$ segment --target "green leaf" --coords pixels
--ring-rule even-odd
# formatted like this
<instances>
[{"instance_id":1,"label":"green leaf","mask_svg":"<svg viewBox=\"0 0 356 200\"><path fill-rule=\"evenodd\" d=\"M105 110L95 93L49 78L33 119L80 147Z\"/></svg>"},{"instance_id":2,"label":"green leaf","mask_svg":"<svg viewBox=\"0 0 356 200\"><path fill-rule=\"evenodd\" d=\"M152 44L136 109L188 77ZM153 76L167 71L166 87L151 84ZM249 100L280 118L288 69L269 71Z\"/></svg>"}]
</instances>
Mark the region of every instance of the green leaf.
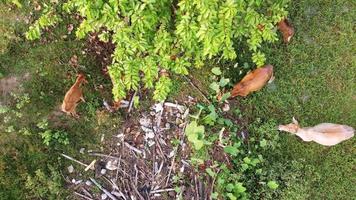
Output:
<instances>
[{"instance_id":1,"label":"green leaf","mask_svg":"<svg viewBox=\"0 0 356 200\"><path fill-rule=\"evenodd\" d=\"M237 183L235 186L235 191L238 193L243 193L247 190L246 189L243 185L242 183Z\"/></svg>"},{"instance_id":2,"label":"green leaf","mask_svg":"<svg viewBox=\"0 0 356 200\"><path fill-rule=\"evenodd\" d=\"M189 142L191 142L195 150L199 150L204 146L204 142L202 138L204 137L204 134L205 130L204 126L198 126L197 122L195 121L194 121L187 125L187 126L185 130L186 135Z\"/></svg>"},{"instance_id":3,"label":"green leaf","mask_svg":"<svg viewBox=\"0 0 356 200\"><path fill-rule=\"evenodd\" d=\"M238 156L237 155L239 151L236 147L232 146L228 146L224 147L224 152L228 153L234 156Z\"/></svg>"},{"instance_id":4,"label":"green leaf","mask_svg":"<svg viewBox=\"0 0 356 200\"><path fill-rule=\"evenodd\" d=\"M231 193L227 193L227 197L228 196L230 200L237 200L237 198Z\"/></svg>"},{"instance_id":5,"label":"green leaf","mask_svg":"<svg viewBox=\"0 0 356 200\"><path fill-rule=\"evenodd\" d=\"M223 102L231 96L231 93L229 92L225 93L224 93L221 98L220 102Z\"/></svg>"},{"instance_id":6,"label":"green leaf","mask_svg":"<svg viewBox=\"0 0 356 200\"><path fill-rule=\"evenodd\" d=\"M265 147L267 144L267 140L263 139L260 141L260 146L263 147Z\"/></svg>"},{"instance_id":7,"label":"green leaf","mask_svg":"<svg viewBox=\"0 0 356 200\"><path fill-rule=\"evenodd\" d=\"M274 190L278 188L280 186L274 181L269 181L267 184L269 188Z\"/></svg>"},{"instance_id":8,"label":"green leaf","mask_svg":"<svg viewBox=\"0 0 356 200\"><path fill-rule=\"evenodd\" d=\"M219 194L217 192L213 192L211 195L211 198L214 199L218 199Z\"/></svg>"},{"instance_id":9,"label":"green leaf","mask_svg":"<svg viewBox=\"0 0 356 200\"><path fill-rule=\"evenodd\" d=\"M215 67L213 68L212 68L211 72L216 75L221 75L222 73L219 67Z\"/></svg>"},{"instance_id":10,"label":"green leaf","mask_svg":"<svg viewBox=\"0 0 356 200\"><path fill-rule=\"evenodd\" d=\"M206 171L209 175L209 176L214 177L216 176L216 173L214 171L213 172L211 168L207 168Z\"/></svg>"},{"instance_id":11,"label":"green leaf","mask_svg":"<svg viewBox=\"0 0 356 200\"><path fill-rule=\"evenodd\" d=\"M221 78L219 84L220 87L225 87L230 81L230 79Z\"/></svg>"},{"instance_id":12,"label":"green leaf","mask_svg":"<svg viewBox=\"0 0 356 200\"><path fill-rule=\"evenodd\" d=\"M234 188L235 188L233 184L230 183L226 185L226 189L228 192L232 192Z\"/></svg>"},{"instance_id":13,"label":"green leaf","mask_svg":"<svg viewBox=\"0 0 356 200\"><path fill-rule=\"evenodd\" d=\"M209 87L217 93L219 93L220 89L220 88L217 82L212 82L214 83L211 83Z\"/></svg>"},{"instance_id":14,"label":"green leaf","mask_svg":"<svg viewBox=\"0 0 356 200\"><path fill-rule=\"evenodd\" d=\"M242 164L241 165L242 171L244 171L248 169L248 165L244 163Z\"/></svg>"},{"instance_id":15,"label":"green leaf","mask_svg":"<svg viewBox=\"0 0 356 200\"><path fill-rule=\"evenodd\" d=\"M197 140L194 142L194 146L195 150L199 150L204 146L204 142L201 140Z\"/></svg>"},{"instance_id":16,"label":"green leaf","mask_svg":"<svg viewBox=\"0 0 356 200\"><path fill-rule=\"evenodd\" d=\"M247 157L246 156L243 160L246 164L250 164L251 163L251 159Z\"/></svg>"}]
</instances>

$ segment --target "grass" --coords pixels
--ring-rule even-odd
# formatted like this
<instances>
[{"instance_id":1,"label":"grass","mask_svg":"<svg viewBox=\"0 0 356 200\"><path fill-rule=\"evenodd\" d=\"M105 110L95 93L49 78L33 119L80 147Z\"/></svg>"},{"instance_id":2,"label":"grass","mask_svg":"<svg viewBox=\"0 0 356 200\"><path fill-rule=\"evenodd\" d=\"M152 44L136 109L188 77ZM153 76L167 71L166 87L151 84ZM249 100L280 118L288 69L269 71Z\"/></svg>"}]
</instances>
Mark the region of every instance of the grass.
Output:
<instances>
[{"instance_id":1,"label":"grass","mask_svg":"<svg viewBox=\"0 0 356 200\"><path fill-rule=\"evenodd\" d=\"M21 118L13 117L12 122L17 130L22 127L30 127L32 134L27 137L18 132L5 133L6 125L0 124L0 199L25 199L28 191L23 184L29 176L33 177L36 170L40 169L50 175L49 163L63 169L70 163L58 157L58 152L66 152L75 157L81 147L97 149L101 133L110 134L116 130L115 125L120 123L120 117L96 113L101 107L101 95L93 88L101 84L109 88L109 82L95 75L100 73L94 61L81 54L83 44L70 38L58 41L53 39L53 35L64 34L56 29L54 33L49 33L50 42L31 42L25 41L22 34L28 25L23 22L28 13L0 7L0 33L9 30L0 40L0 76L19 76L29 71L31 79L23 83L24 91L29 93L31 103L26 105L21 112L26 114ZM238 98L241 104L244 118L252 122L257 118L267 121L273 119L281 123L289 123L294 115L304 127L324 122L330 122L346 124L356 127L355 81L356 73L356 59L354 53L356 46L356 40L354 32L355 3L345 0L303 0L292 2L289 16L297 32L289 45L278 43L266 46L267 61L275 66L276 80L261 91L253 94L246 98ZM294 180L280 194L283 199L349 199L356 195L356 190L353 186L355 174L355 138L333 147L324 147L314 143L306 143L294 136L280 133L283 154L274 156L275 167L291 167L293 173L283 175L289 180ZM90 83L85 89L87 104L79 105L79 113L83 113L80 120L76 121L64 116L53 116L53 111L57 110L65 92L73 82L76 71L67 63L73 54L78 55L83 71L88 75ZM44 118L50 118L50 128L54 130L63 130L69 134L70 146L59 145L52 147L44 146L35 125ZM175 77L179 81L174 85L172 99L180 98L182 93L199 96L183 78ZM198 79L197 85L207 91L209 85L208 70L194 70L191 75ZM242 75L232 75L232 80L236 80ZM71 74L72 78L67 78L65 74Z\"/></svg>"},{"instance_id":2,"label":"grass","mask_svg":"<svg viewBox=\"0 0 356 200\"><path fill-rule=\"evenodd\" d=\"M15 9L9 10L7 6L1 5L0 24L6 26L12 20L10 33L14 36L0 45L4 51L0 53L0 73L4 76L15 76L19 77L28 72L31 78L27 81L20 81L23 89L17 95L29 94L30 102L20 109L15 108L16 102L14 98L0 96L0 102L5 102L5 106L10 108L10 112L0 115L0 120L9 122L0 124L0 199L34 199L39 196L31 196L41 188L35 187L25 187L26 180L31 176L39 185L48 184L57 184L58 178L50 179L53 170L60 171L72 163L59 157L59 153L65 153L74 157L79 154L79 148L98 149L101 134L107 135L112 133L118 128L114 125L119 124L120 120L118 116L109 116L100 114L102 97L110 93L110 89L102 94L94 88L101 85L109 89L110 83L102 78L99 69L94 61L81 53L83 49L83 42L68 39L56 41L56 40L29 42L25 40L23 34L28 25L21 19L17 20L16 17L26 18L28 14L26 7L22 10ZM79 105L78 111L81 117L78 121L59 113L59 107L66 91L74 81L77 70L83 71L87 75L89 83L84 89L84 95L88 103ZM44 119L49 119L49 130L67 132L70 145L55 144L48 146L44 145L36 124ZM78 55L81 67L75 69L67 63L72 55ZM51 191L59 198L64 198L65 192L63 187L61 191ZM38 169L45 173L46 177L34 178ZM55 29L48 36L62 34ZM24 128L30 132L25 136L20 130ZM14 131L6 132L7 127L13 127ZM15 113L21 113L23 117L18 117ZM50 198L47 190L45 198ZM87 162L91 162L90 157Z\"/></svg>"},{"instance_id":3,"label":"grass","mask_svg":"<svg viewBox=\"0 0 356 200\"><path fill-rule=\"evenodd\" d=\"M316 1L305 0L292 2L289 16L297 32L289 45L280 43L266 47L268 62L275 66L275 81L260 92L254 94L245 99L239 99L245 107L245 117L250 118L277 119L281 123L289 123L294 115L304 127L324 122L340 123L356 127L356 106L355 102L356 74L356 58L354 54L356 47L356 37L354 33L355 4L348 0L331 1L320 0ZM355 175L354 167L356 163L354 158L355 154L355 138L333 147L324 147L314 143L306 143L293 136L286 134L283 138L282 146L284 153L279 159L286 162L297 159L305 159L304 164L314 166L320 178L315 174L311 176L303 176L303 183L310 187L304 197L299 199L349 199L356 195L356 190L353 184ZM293 191L296 196L300 192L291 188L286 194Z\"/></svg>"}]
</instances>

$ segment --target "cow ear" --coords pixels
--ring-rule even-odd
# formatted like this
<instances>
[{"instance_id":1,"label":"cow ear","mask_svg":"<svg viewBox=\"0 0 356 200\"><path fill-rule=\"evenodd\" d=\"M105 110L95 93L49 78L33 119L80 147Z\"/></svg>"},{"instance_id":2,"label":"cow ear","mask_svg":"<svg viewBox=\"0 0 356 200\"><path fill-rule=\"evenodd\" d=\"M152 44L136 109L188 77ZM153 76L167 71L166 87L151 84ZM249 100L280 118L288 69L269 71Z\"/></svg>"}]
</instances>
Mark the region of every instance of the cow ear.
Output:
<instances>
[{"instance_id":1,"label":"cow ear","mask_svg":"<svg viewBox=\"0 0 356 200\"><path fill-rule=\"evenodd\" d=\"M299 123L295 118L294 116L292 119L292 122L297 125L299 125Z\"/></svg>"}]
</instances>

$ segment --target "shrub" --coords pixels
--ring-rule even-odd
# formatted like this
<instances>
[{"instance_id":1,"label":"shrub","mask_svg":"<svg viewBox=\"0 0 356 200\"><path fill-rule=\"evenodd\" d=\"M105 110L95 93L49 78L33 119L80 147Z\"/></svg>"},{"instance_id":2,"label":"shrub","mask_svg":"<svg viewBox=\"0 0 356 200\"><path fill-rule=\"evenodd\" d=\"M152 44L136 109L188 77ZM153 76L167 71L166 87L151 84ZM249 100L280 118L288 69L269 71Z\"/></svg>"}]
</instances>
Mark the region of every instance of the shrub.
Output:
<instances>
[{"instance_id":1,"label":"shrub","mask_svg":"<svg viewBox=\"0 0 356 200\"><path fill-rule=\"evenodd\" d=\"M155 88L154 99L161 101L165 99L170 89L171 84L169 76L160 74L162 70L177 74L187 74L190 67L201 67L207 59L217 58L227 60L234 60L237 56L235 49L238 45L246 44L252 54L251 60L258 66L263 65L266 59L260 48L263 42L272 42L277 40L274 25L287 14L286 9L288 0L269 1L255 0L227 0L223 1L215 0L186 0L174 1L162 0L158 1L150 0L145 1L129 0L99 0L95 1L81 0L70 0L65 3L55 3L50 7L44 10L42 15L29 29L25 37L31 40L39 38L41 33L41 29L46 28L60 22L63 11L67 13L77 13L80 17L80 24L76 31L76 37L83 38L93 31L98 33L101 41L115 43L115 50L112 56L112 63L109 67L109 71L113 84L113 95L116 100L124 98L128 90L138 90L141 80L146 88Z\"/></svg>"}]
</instances>

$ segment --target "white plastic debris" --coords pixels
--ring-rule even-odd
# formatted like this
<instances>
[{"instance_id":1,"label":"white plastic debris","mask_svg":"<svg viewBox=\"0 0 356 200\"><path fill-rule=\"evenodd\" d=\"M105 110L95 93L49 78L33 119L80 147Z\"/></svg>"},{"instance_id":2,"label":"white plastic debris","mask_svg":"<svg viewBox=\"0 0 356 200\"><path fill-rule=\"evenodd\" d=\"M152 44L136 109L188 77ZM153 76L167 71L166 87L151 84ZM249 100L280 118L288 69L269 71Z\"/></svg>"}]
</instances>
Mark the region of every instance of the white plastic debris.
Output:
<instances>
[{"instance_id":1,"label":"white plastic debris","mask_svg":"<svg viewBox=\"0 0 356 200\"><path fill-rule=\"evenodd\" d=\"M163 109L163 104L162 103L158 103L156 104L155 104L153 108L157 114L158 113L161 112Z\"/></svg>"},{"instance_id":2,"label":"white plastic debris","mask_svg":"<svg viewBox=\"0 0 356 200\"><path fill-rule=\"evenodd\" d=\"M118 161L116 160L109 160L106 164L106 169L110 170L114 171L112 170L117 170L118 168Z\"/></svg>"},{"instance_id":3,"label":"white plastic debris","mask_svg":"<svg viewBox=\"0 0 356 200\"><path fill-rule=\"evenodd\" d=\"M154 141L150 140L148 142L148 146L150 147L154 145L156 143Z\"/></svg>"},{"instance_id":4,"label":"white plastic debris","mask_svg":"<svg viewBox=\"0 0 356 200\"><path fill-rule=\"evenodd\" d=\"M101 171L100 171L102 175L106 174L107 169L106 171L106 169L101 169Z\"/></svg>"},{"instance_id":5,"label":"white plastic debris","mask_svg":"<svg viewBox=\"0 0 356 200\"><path fill-rule=\"evenodd\" d=\"M175 152L175 150L172 150L168 156L168 158L172 158L174 156Z\"/></svg>"},{"instance_id":6,"label":"white plastic debris","mask_svg":"<svg viewBox=\"0 0 356 200\"><path fill-rule=\"evenodd\" d=\"M68 169L67 167L69 173L73 173L74 172L74 168L71 164L69 167L68 165Z\"/></svg>"},{"instance_id":7,"label":"white plastic debris","mask_svg":"<svg viewBox=\"0 0 356 200\"><path fill-rule=\"evenodd\" d=\"M84 183L88 186L91 186L92 184L93 183L89 180L88 180Z\"/></svg>"},{"instance_id":8,"label":"white plastic debris","mask_svg":"<svg viewBox=\"0 0 356 200\"><path fill-rule=\"evenodd\" d=\"M151 120L149 118L143 117L141 118L140 118L139 122L141 126L148 127L152 126L151 125Z\"/></svg>"},{"instance_id":9,"label":"white plastic debris","mask_svg":"<svg viewBox=\"0 0 356 200\"><path fill-rule=\"evenodd\" d=\"M80 151L81 154L84 154L85 148L81 148Z\"/></svg>"},{"instance_id":10,"label":"white plastic debris","mask_svg":"<svg viewBox=\"0 0 356 200\"><path fill-rule=\"evenodd\" d=\"M230 109L230 107L228 103L225 103L223 106L222 110L225 112L229 111Z\"/></svg>"},{"instance_id":11,"label":"white plastic debris","mask_svg":"<svg viewBox=\"0 0 356 200\"><path fill-rule=\"evenodd\" d=\"M108 195L107 197L107 194L103 193L102 195L101 193L101 199L103 200L107 199Z\"/></svg>"},{"instance_id":12,"label":"white plastic debris","mask_svg":"<svg viewBox=\"0 0 356 200\"><path fill-rule=\"evenodd\" d=\"M152 139L156 136L155 135L153 131L148 131L150 132L146 132L146 138L151 139Z\"/></svg>"}]
</instances>

